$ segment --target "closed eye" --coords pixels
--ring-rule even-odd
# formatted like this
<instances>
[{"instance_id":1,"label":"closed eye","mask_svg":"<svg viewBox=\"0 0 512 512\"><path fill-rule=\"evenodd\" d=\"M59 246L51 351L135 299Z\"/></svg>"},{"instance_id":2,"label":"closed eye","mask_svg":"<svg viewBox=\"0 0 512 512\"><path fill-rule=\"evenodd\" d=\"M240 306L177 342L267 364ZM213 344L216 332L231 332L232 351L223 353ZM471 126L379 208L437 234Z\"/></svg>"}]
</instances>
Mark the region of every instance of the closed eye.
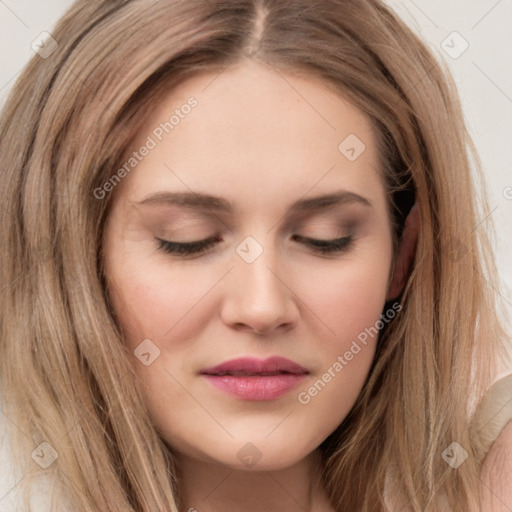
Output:
<instances>
[{"instance_id":1,"label":"closed eye","mask_svg":"<svg viewBox=\"0 0 512 512\"><path fill-rule=\"evenodd\" d=\"M198 254L204 252L220 240L217 238L211 238L203 240L190 242L181 242L169 241L158 238L159 244L158 249L168 253L181 255Z\"/></svg>"},{"instance_id":2,"label":"closed eye","mask_svg":"<svg viewBox=\"0 0 512 512\"><path fill-rule=\"evenodd\" d=\"M331 240L320 240L303 237L299 235L294 235L293 239L301 241L306 245L312 248L316 251L323 253L333 253L346 251L350 247L353 242L353 236L347 236Z\"/></svg>"},{"instance_id":3,"label":"closed eye","mask_svg":"<svg viewBox=\"0 0 512 512\"><path fill-rule=\"evenodd\" d=\"M203 240L190 242L180 242L164 240L159 238L155 239L159 242L158 249L166 253L174 254L179 256L200 255L222 240L217 236ZM308 238L295 234L292 238L311 248L316 252L323 254L331 254L345 252L350 248L354 240L352 236L347 236L330 240L320 240Z\"/></svg>"}]
</instances>

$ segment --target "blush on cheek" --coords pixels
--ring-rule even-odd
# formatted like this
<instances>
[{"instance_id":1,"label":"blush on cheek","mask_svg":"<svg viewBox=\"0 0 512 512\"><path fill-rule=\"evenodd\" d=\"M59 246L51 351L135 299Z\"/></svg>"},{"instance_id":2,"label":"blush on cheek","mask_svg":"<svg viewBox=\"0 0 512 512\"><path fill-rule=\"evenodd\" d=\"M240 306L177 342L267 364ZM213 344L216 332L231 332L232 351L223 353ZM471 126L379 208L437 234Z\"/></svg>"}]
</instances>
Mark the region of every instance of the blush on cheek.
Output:
<instances>
[{"instance_id":1,"label":"blush on cheek","mask_svg":"<svg viewBox=\"0 0 512 512\"><path fill-rule=\"evenodd\" d=\"M157 267L153 264L153 268L146 267L130 273L130 278L125 280L115 295L114 304L120 320L129 336L126 341L132 348L147 338L151 339L163 350L169 340L193 340L204 321L200 322L206 313L204 309L210 301L201 300L212 286L208 284L212 279L202 280L185 272L178 273L175 269L171 271ZM125 271L121 270L120 275Z\"/></svg>"},{"instance_id":2,"label":"blush on cheek","mask_svg":"<svg viewBox=\"0 0 512 512\"><path fill-rule=\"evenodd\" d=\"M335 339L344 338L349 334L356 335L365 328L374 324L379 317L385 304L387 283L385 275L378 275L369 271L358 271L350 269L341 273L338 277L327 274L323 276L316 274L314 290L304 291L302 296L307 297L306 302L313 311L318 312L318 318L325 326L331 328L325 331L330 333Z\"/></svg>"}]
</instances>

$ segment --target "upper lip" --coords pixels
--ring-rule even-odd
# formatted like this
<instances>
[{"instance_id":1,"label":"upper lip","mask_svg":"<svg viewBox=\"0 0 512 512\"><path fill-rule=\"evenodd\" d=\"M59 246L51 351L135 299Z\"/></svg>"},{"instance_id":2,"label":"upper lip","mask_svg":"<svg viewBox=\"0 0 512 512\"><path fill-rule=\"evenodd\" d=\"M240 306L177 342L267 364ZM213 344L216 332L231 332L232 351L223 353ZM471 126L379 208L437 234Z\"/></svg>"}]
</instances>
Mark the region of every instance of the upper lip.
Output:
<instances>
[{"instance_id":1,"label":"upper lip","mask_svg":"<svg viewBox=\"0 0 512 512\"><path fill-rule=\"evenodd\" d=\"M295 374L305 374L309 373L304 367L286 358L278 356L274 356L263 360L251 357L241 357L224 362L218 365L202 369L200 374L217 375L247 375L278 374L286 373Z\"/></svg>"}]
</instances>

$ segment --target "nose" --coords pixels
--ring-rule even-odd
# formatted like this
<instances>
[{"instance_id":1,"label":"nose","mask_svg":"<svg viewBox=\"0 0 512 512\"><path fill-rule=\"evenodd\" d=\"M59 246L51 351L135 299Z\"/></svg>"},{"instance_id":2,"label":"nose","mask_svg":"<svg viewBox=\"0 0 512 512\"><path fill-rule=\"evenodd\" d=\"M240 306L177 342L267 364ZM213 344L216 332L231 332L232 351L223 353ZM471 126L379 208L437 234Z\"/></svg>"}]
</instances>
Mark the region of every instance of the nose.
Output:
<instances>
[{"instance_id":1,"label":"nose","mask_svg":"<svg viewBox=\"0 0 512 512\"><path fill-rule=\"evenodd\" d=\"M249 263L239 260L230 275L229 280L226 284L224 299L221 313L223 322L236 330L252 332L258 334L268 334L275 331L283 332L292 328L296 325L299 314L296 297L287 281L285 274L276 263L275 258L271 258L269 251L265 251L256 261Z\"/></svg>"}]
</instances>

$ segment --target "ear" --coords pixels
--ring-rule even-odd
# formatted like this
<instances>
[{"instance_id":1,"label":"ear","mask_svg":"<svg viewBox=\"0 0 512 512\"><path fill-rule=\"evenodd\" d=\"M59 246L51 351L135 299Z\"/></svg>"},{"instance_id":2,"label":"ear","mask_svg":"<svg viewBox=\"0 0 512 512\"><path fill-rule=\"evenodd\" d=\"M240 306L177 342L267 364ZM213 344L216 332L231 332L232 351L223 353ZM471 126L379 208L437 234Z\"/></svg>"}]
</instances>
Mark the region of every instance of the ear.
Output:
<instances>
[{"instance_id":1,"label":"ear","mask_svg":"<svg viewBox=\"0 0 512 512\"><path fill-rule=\"evenodd\" d=\"M393 274L389 286L387 300L392 300L399 296L405 285L409 276L411 264L415 254L417 241L420 229L420 219L418 206L416 202L412 207L406 219L401 239L397 257L394 265Z\"/></svg>"}]
</instances>

